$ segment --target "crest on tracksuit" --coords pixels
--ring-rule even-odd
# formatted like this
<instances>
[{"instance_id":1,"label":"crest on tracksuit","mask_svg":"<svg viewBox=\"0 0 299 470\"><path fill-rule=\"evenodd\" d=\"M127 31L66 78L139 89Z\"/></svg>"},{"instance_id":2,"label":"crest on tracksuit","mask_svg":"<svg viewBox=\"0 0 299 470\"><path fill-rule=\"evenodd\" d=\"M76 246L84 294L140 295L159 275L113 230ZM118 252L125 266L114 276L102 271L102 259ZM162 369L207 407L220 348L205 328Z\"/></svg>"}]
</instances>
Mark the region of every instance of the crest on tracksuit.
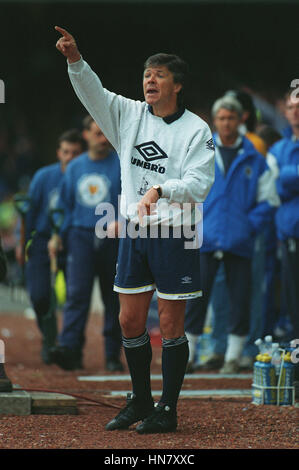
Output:
<instances>
[{"instance_id":1,"label":"crest on tracksuit","mask_svg":"<svg viewBox=\"0 0 299 470\"><path fill-rule=\"evenodd\" d=\"M110 182L108 178L104 175L96 174L87 174L89 175L84 175L78 180L77 187L77 198L79 203L85 206L90 207L94 207L98 204L104 201L110 200L110 194L109 196L110 188Z\"/></svg>"},{"instance_id":2,"label":"crest on tracksuit","mask_svg":"<svg viewBox=\"0 0 299 470\"><path fill-rule=\"evenodd\" d=\"M245 175L249 178L251 178L253 171L252 172L252 167L250 166L246 166L244 170Z\"/></svg>"}]
</instances>

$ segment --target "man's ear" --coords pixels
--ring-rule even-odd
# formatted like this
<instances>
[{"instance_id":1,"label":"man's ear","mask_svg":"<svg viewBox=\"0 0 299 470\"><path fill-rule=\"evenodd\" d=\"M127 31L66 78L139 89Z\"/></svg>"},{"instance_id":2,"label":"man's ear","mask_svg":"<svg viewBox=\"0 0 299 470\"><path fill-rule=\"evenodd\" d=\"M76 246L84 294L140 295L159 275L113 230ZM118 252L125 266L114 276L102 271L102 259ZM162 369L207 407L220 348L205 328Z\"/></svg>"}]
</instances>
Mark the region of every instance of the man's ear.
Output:
<instances>
[{"instance_id":1,"label":"man's ear","mask_svg":"<svg viewBox=\"0 0 299 470\"><path fill-rule=\"evenodd\" d=\"M178 83L175 83L174 91L178 94L182 89L183 88L182 84Z\"/></svg>"},{"instance_id":2,"label":"man's ear","mask_svg":"<svg viewBox=\"0 0 299 470\"><path fill-rule=\"evenodd\" d=\"M88 135L88 130L86 129L85 128L82 132L82 137L83 137L85 141L87 141Z\"/></svg>"}]
</instances>

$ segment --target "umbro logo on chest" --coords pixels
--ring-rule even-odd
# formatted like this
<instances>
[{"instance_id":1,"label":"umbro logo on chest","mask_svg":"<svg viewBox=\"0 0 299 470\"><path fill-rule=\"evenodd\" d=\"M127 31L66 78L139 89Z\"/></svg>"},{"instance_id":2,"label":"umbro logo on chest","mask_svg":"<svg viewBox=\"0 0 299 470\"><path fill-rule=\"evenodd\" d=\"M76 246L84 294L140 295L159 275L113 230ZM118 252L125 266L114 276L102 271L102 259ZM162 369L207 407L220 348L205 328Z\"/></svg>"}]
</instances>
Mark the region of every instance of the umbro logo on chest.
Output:
<instances>
[{"instance_id":1,"label":"umbro logo on chest","mask_svg":"<svg viewBox=\"0 0 299 470\"><path fill-rule=\"evenodd\" d=\"M153 141L149 141L135 146L140 155L143 159L141 160L137 158L132 156L131 161L133 165L141 167L148 170L160 173L165 173L165 167L160 164L161 163L156 163L157 160L166 159L169 157L161 148L157 143Z\"/></svg>"}]
</instances>

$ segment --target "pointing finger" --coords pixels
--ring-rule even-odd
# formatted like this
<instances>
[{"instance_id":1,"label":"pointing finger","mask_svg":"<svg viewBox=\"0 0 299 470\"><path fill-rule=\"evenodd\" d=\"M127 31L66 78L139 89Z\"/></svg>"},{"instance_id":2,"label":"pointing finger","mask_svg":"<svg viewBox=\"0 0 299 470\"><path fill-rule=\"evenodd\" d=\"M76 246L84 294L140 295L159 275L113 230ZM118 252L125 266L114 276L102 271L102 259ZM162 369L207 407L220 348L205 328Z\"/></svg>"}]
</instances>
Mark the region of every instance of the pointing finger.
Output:
<instances>
[{"instance_id":1,"label":"pointing finger","mask_svg":"<svg viewBox=\"0 0 299 470\"><path fill-rule=\"evenodd\" d=\"M62 34L62 36L66 38L67 39L71 39L72 37L66 30L60 27L56 26L55 25L55 29Z\"/></svg>"}]
</instances>

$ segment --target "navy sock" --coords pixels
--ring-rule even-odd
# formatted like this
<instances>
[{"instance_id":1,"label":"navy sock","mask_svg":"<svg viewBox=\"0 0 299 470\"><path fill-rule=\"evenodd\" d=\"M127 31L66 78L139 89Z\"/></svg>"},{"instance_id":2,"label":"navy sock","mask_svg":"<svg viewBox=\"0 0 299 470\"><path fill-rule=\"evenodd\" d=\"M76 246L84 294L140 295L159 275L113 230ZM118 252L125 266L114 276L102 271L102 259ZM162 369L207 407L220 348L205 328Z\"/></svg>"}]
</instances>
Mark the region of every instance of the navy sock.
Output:
<instances>
[{"instance_id":1,"label":"navy sock","mask_svg":"<svg viewBox=\"0 0 299 470\"><path fill-rule=\"evenodd\" d=\"M152 402L150 375L150 366L152 358L152 350L149 336L147 330L141 336L134 338L127 338L123 337L123 344L126 357L131 377L133 392L136 397L136 400L145 403Z\"/></svg>"},{"instance_id":2,"label":"navy sock","mask_svg":"<svg viewBox=\"0 0 299 470\"><path fill-rule=\"evenodd\" d=\"M163 391L160 403L168 405L171 409L175 411L179 395L184 378L189 355L188 341L185 335L181 337L173 339L163 339L162 344L163 345L162 352L162 364L163 386Z\"/></svg>"}]
</instances>

